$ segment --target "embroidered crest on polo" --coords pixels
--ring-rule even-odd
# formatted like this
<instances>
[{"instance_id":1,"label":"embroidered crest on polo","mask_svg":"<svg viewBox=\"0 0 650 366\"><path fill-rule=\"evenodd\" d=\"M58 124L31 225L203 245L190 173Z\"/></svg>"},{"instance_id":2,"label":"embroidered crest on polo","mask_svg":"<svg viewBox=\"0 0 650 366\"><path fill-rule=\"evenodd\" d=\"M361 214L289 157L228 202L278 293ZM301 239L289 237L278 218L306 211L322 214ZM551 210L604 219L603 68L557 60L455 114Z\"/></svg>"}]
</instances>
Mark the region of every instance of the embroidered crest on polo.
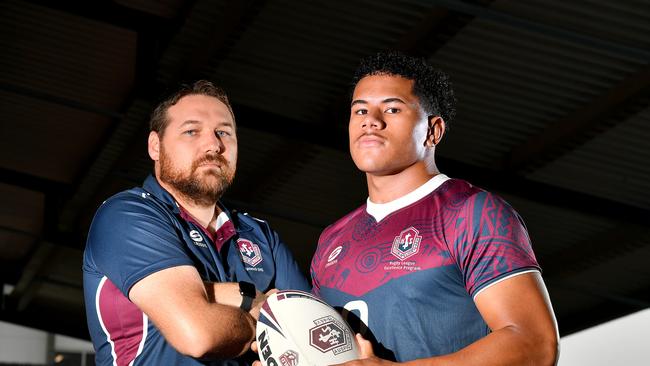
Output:
<instances>
[{"instance_id":1,"label":"embroidered crest on polo","mask_svg":"<svg viewBox=\"0 0 650 366\"><path fill-rule=\"evenodd\" d=\"M249 265L254 267L258 264L263 260L260 249L258 245L246 239L237 239L237 243L243 262Z\"/></svg>"},{"instance_id":2,"label":"embroidered crest on polo","mask_svg":"<svg viewBox=\"0 0 650 366\"><path fill-rule=\"evenodd\" d=\"M409 227L401 232L399 235L394 238L393 244L391 249L391 253L400 260L404 260L416 254L419 250L420 242L422 238L418 230L413 227Z\"/></svg>"}]
</instances>

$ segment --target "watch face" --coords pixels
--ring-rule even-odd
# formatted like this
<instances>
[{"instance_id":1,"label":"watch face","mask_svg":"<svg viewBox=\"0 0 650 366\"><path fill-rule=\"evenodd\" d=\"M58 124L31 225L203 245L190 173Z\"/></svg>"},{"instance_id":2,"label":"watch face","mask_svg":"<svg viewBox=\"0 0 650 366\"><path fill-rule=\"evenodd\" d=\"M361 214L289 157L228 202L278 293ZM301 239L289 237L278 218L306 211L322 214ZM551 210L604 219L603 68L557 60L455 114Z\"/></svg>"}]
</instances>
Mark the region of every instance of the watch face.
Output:
<instances>
[{"instance_id":1,"label":"watch face","mask_svg":"<svg viewBox=\"0 0 650 366\"><path fill-rule=\"evenodd\" d=\"M240 281L239 284L240 293L245 296L253 297L254 298L256 294L256 290L255 286L251 283L243 281Z\"/></svg>"}]
</instances>

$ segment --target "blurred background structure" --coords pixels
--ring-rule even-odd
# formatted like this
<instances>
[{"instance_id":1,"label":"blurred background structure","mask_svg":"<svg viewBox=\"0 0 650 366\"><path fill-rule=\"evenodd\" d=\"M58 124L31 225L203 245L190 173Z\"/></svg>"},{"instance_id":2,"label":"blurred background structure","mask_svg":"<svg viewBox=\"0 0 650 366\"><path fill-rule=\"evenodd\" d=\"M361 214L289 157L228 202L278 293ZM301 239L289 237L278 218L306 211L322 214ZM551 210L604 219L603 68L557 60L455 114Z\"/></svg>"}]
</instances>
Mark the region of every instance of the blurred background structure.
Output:
<instances>
[{"instance_id":1,"label":"blurred background structure","mask_svg":"<svg viewBox=\"0 0 650 366\"><path fill-rule=\"evenodd\" d=\"M230 94L238 124L240 155L236 181L224 201L269 221L281 233L306 271L321 229L360 204L366 199L364 176L355 169L347 152L348 84L359 58L379 50L396 49L425 57L451 75L459 102L459 113L437 151L439 168L450 177L462 178L504 196L525 219L556 310L562 336L650 307L650 127L650 3L643 1L576 0L572 1L349 0L343 1L168 0L30 1L6 0L0 2L0 278L3 290L0 315L2 321L80 338L87 338L81 283L81 257L89 224L98 205L115 192L141 184L152 165L145 150L149 114L160 92L188 79L207 78L224 87Z\"/></svg>"}]
</instances>

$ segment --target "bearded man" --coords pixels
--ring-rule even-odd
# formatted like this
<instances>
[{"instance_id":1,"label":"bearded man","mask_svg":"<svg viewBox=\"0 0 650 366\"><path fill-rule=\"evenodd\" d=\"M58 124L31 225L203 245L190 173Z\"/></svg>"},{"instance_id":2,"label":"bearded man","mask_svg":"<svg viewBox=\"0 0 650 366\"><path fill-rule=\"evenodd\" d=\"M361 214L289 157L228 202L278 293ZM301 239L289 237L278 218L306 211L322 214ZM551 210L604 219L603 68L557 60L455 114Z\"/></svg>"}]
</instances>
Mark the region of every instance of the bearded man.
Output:
<instances>
[{"instance_id":1,"label":"bearded man","mask_svg":"<svg viewBox=\"0 0 650 366\"><path fill-rule=\"evenodd\" d=\"M260 307L269 292L276 288L309 290L309 285L288 249L266 222L242 213L227 210L219 200L234 178L238 149L234 115L225 92L208 81L200 80L181 89L160 103L151 114L148 154L154 162L154 175L147 178L142 186L121 192L105 201L95 215L89 233L83 261L84 291L88 326L95 349L97 365L248 365L256 356L249 352Z\"/></svg>"}]
</instances>

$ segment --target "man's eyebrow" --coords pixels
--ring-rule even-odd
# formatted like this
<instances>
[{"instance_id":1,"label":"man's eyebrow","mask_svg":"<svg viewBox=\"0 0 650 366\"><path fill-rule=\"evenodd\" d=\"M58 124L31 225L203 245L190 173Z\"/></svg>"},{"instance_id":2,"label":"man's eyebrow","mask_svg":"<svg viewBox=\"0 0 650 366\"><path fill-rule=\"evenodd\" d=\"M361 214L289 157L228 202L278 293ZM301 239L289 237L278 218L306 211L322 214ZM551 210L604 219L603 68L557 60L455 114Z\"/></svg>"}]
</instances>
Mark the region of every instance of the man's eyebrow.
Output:
<instances>
[{"instance_id":1,"label":"man's eyebrow","mask_svg":"<svg viewBox=\"0 0 650 366\"><path fill-rule=\"evenodd\" d=\"M233 123L229 121L224 121L219 124L220 127L234 127L234 123Z\"/></svg>"},{"instance_id":2,"label":"man's eyebrow","mask_svg":"<svg viewBox=\"0 0 650 366\"><path fill-rule=\"evenodd\" d=\"M395 97L390 97L392 98L387 98L381 101L381 103L387 103L396 102L404 104L407 104L402 99ZM351 107L357 104L368 104L368 102L364 100L360 99L359 99L352 101L351 106Z\"/></svg>"},{"instance_id":3,"label":"man's eyebrow","mask_svg":"<svg viewBox=\"0 0 650 366\"><path fill-rule=\"evenodd\" d=\"M183 128L188 125L196 125L201 124L201 121L195 120L185 120L180 126L180 128Z\"/></svg>"},{"instance_id":4,"label":"man's eyebrow","mask_svg":"<svg viewBox=\"0 0 650 366\"><path fill-rule=\"evenodd\" d=\"M404 104L406 104L402 99L395 97L391 97L393 98L388 98L383 100L382 103L386 103L397 102Z\"/></svg>"},{"instance_id":5,"label":"man's eyebrow","mask_svg":"<svg viewBox=\"0 0 650 366\"><path fill-rule=\"evenodd\" d=\"M179 128L183 128L189 125L201 125L202 123L202 121L196 120L186 120L181 124ZM220 128L221 127L233 127L234 129L234 123L233 123L229 121L226 121L219 123Z\"/></svg>"}]
</instances>

